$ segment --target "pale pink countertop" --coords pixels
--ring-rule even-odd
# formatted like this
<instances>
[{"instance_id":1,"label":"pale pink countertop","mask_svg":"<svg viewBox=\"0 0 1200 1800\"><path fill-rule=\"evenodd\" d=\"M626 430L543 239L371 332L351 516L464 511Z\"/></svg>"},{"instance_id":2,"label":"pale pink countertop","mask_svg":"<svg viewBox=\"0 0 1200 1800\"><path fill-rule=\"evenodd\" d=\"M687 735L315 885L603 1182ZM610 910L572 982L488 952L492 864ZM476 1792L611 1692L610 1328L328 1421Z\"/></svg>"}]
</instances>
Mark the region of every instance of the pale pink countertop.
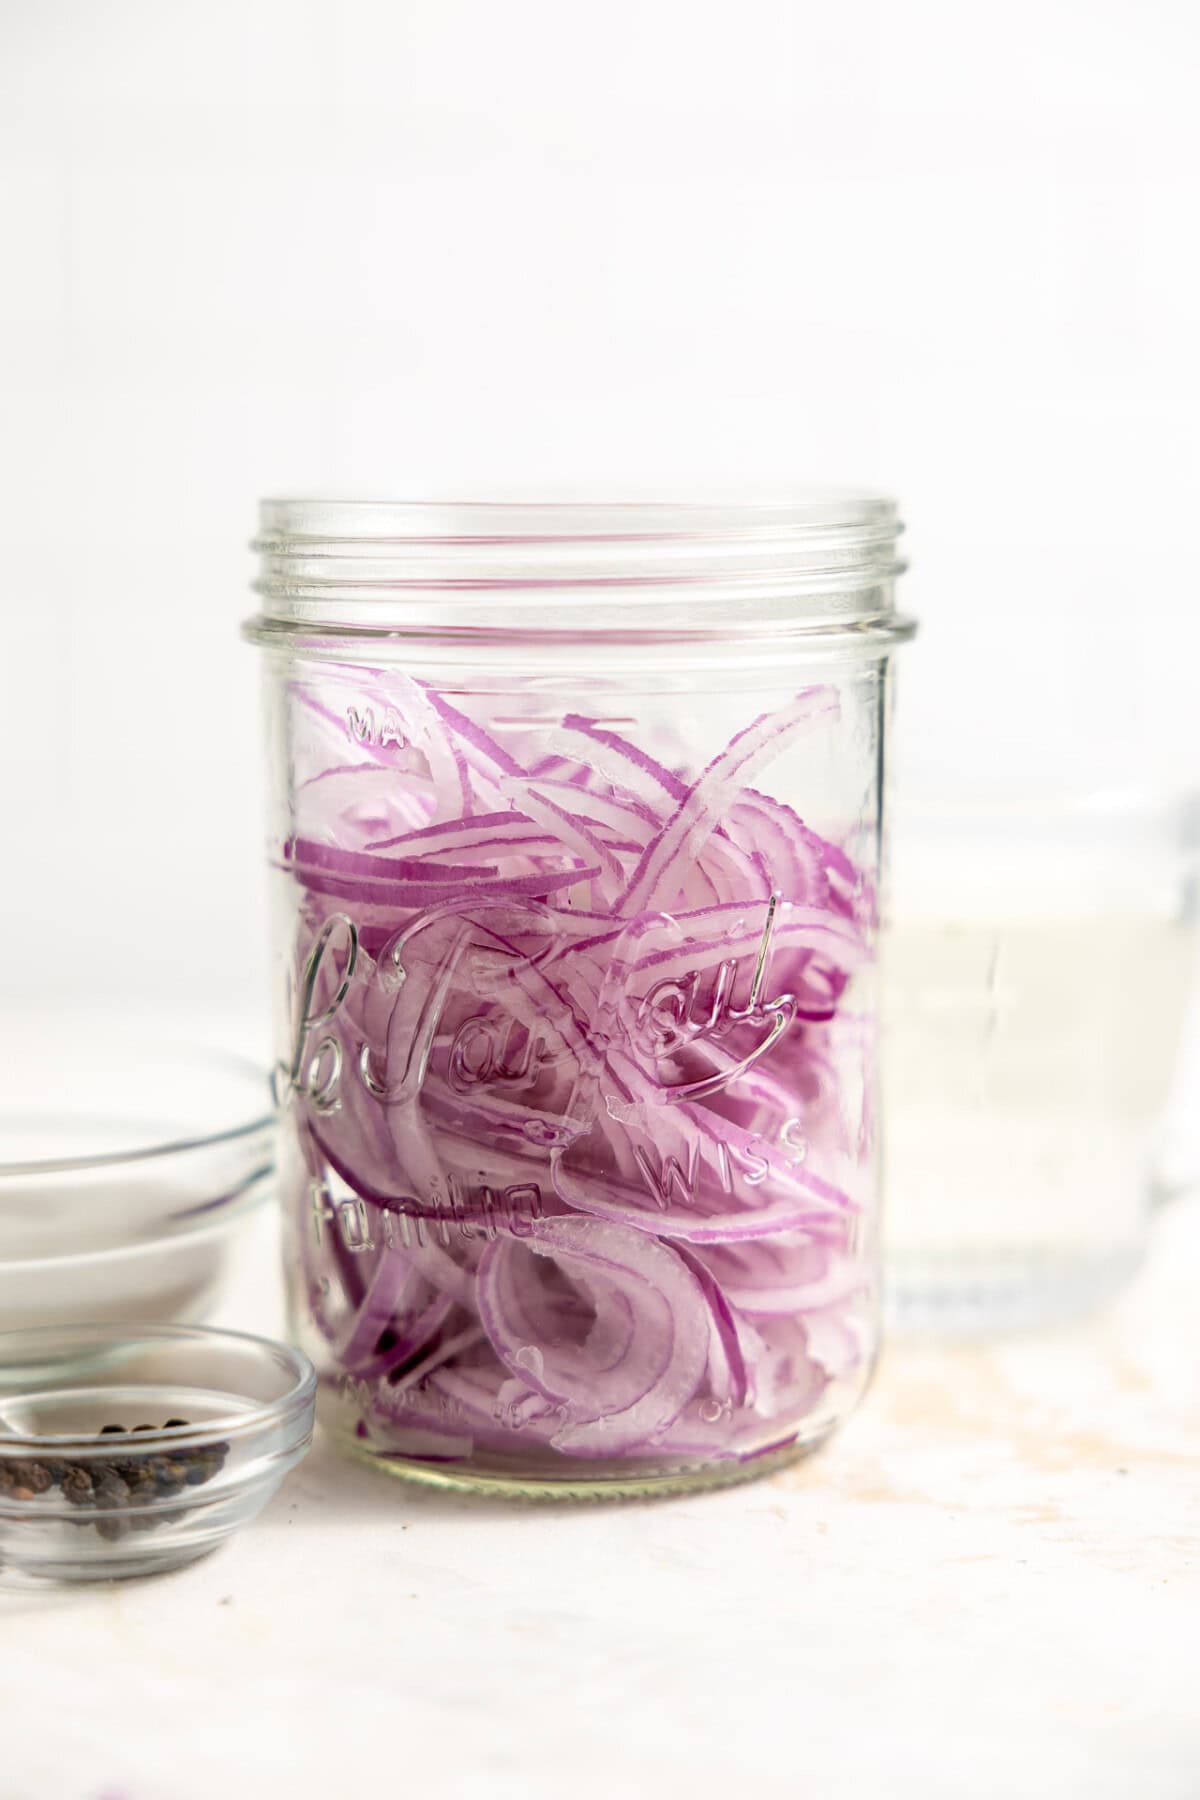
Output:
<instances>
[{"instance_id":1,"label":"pale pink countertop","mask_svg":"<svg viewBox=\"0 0 1200 1800\"><path fill-rule=\"evenodd\" d=\"M410 1489L316 1449L258 1521L211 1558L159 1579L87 1589L0 1587L0 1800L189 1800L428 1795L505 1800L589 1800L609 1795L800 1796L1159 1800L1200 1796L1200 1577L1196 1558L1200 1508L1200 1201L1163 1213L1149 1263L1130 1291L1102 1317L1052 1334L957 1350L893 1346L864 1410L821 1455L756 1485L656 1503L541 1507L485 1503ZM228 1322L270 1327L276 1287L266 1225L226 1309Z\"/></svg>"}]
</instances>

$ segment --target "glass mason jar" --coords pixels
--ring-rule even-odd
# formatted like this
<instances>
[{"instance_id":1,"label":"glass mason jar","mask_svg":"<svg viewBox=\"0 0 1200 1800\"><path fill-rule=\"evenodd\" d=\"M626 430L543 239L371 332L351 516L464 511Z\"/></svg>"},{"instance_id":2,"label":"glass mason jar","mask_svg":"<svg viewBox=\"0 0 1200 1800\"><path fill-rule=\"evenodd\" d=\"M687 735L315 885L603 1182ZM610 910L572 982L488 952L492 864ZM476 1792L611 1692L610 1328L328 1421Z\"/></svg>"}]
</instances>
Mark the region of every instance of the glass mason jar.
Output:
<instances>
[{"instance_id":1,"label":"glass mason jar","mask_svg":"<svg viewBox=\"0 0 1200 1800\"><path fill-rule=\"evenodd\" d=\"M1006 774L966 778L962 768L904 784L883 996L889 1191L884 1242L890 1323L913 1333L969 1336L1048 1325L1095 1307L1117 1292L1142 1263L1156 1201L1188 1177L1186 1144L1164 1145L1162 1130L1186 1023L1197 944L1198 808L1193 793L1067 779L1046 768L1037 787Z\"/></svg>"},{"instance_id":2,"label":"glass mason jar","mask_svg":"<svg viewBox=\"0 0 1200 1800\"><path fill-rule=\"evenodd\" d=\"M876 998L873 971L881 866L883 758L890 650L911 628L893 612L897 515L887 499L834 495L748 505L266 502L261 509L261 612L246 630L266 652L286 1251L292 1327L320 1370L323 1422L342 1446L398 1473L445 1484L524 1493L618 1493L709 1484L764 1472L819 1443L865 1390L877 1344Z\"/></svg>"}]
</instances>

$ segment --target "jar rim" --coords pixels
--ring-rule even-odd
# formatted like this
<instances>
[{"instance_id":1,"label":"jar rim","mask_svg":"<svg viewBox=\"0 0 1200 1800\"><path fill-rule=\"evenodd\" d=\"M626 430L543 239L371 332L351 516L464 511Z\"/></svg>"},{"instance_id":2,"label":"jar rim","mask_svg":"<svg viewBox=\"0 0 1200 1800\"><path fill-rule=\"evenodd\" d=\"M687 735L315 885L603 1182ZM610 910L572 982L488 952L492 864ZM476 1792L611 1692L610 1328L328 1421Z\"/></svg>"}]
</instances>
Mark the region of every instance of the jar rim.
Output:
<instances>
[{"instance_id":1,"label":"jar rim","mask_svg":"<svg viewBox=\"0 0 1200 1800\"><path fill-rule=\"evenodd\" d=\"M882 492L838 487L805 487L788 490L719 490L708 492L605 490L572 491L487 489L481 492L369 498L285 495L264 497L259 506L260 538L313 541L449 542L468 537L482 543L525 540L582 541L616 538L709 535L715 532L873 530L894 538L901 529L894 500Z\"/></svg>"},{"instance_id":2,"label":"jar rim","mask_svg":"<svg viewBox=\"0 0 1200 1800\"><path fill-rule=\"evenodd\" d=\"M903 566L895 553L901 526L894 501L883 493L847 488L800 487L771 491L606 493L498 492L450 498L413 494L390 499L266 498L260 504L258 592L265 605L250 634L289 628L410 635L464 630L709 633L715 628L749 632L886 625L892 614L892 581Z\"/></svg>"}]
</instances>

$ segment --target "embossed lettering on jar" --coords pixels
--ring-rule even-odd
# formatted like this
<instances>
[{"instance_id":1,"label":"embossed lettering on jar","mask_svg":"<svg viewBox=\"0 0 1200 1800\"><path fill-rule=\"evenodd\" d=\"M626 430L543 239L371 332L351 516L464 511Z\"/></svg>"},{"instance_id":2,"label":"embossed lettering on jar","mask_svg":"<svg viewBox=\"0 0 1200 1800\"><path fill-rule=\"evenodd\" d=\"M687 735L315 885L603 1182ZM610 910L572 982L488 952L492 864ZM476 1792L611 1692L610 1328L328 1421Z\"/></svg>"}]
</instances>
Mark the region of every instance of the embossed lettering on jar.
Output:
<instances>
[{"instance_id":1,"label":"embossed lettering on jar","mask_svg":"<svg viewBox=\"0 0 1200 1800\"><path fill-rule=\"evenodd\" d=\"M802 496L752 504L264 503L260 613L247 630L266 651L284 1197L291 1323L321 1373L323 1420L344 1447L402 1475L528 1494L625 1492L734 1479L767 1470L817 1444L863 1393L876 1349L878 1303L874 951L880 903L881 792L891 649L912 628L894 613L896 513L878 497Z\"/></svg>"}]
</instances>

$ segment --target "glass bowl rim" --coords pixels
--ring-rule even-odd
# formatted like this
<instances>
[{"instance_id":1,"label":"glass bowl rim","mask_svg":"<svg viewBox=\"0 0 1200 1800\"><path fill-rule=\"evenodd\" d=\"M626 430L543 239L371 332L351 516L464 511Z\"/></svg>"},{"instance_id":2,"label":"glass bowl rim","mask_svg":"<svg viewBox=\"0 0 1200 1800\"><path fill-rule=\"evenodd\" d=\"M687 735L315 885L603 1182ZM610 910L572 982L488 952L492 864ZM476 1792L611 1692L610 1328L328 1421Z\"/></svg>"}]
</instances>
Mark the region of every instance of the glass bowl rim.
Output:
<instances>
[{"instance_id":1,"label":"glass bowl rim","mask_svg":"<svg viewBox=\"0 0 1200 1800\"><path fill-rule=\"evenodd\" d=\"M196 1425L129 1434L82 1433L64 1434L0 1433L0 1460L26 1460L49 1451L80 1456L113 1455L119 1446L136 1445L137 1455L167 1454L171 1451L203 1447L217 1437L246 1440L274 1427L305 1421L305 1430L290 1434L292 1444L311 1431L317 1386L316 1370L307 1355L295 1346L256 1334L214 1327L155 1324L140 1328L126 1324L98 1322L58 1326L36 1326L0 1333L0 1370L6 1366L6 1349L16 1341L36 1348L38 1340L62 1352L65 1340L78 1339L80 1348L188 1343L200 1352L207 1347L247 1347L261 1360L269 1359L292 1377L284 1393L236 1414L212 1417ZM48 1391L70 1384L65 1380L42 1384ZM34 1505L36 1501L12 1503L9 1496L0 1496L0 1503Z\"/></svg>"},{"instance_id":2,"label":"glass bowl rim","mask_svg":"<svg viewBox=\"0 0 1200 1800\"><path fill-rule=\"evenodd\" d=\"M169 1136L160 1141L131 1148L60 1157L0 1159L0 1186L10 1178L28 1179L42 1175L85 1172L151 1162L252 1138L273 1128L276 1115L273 1105L268 1104L266 1110L243 1122L211 1132L197 1132L184 1136ZM198 1044L189 1050L213 1067L262 1083L270 1095L270 1072L252 1058L233 1052L212 1050ZM181 1045L163 1046L165 1054L181 1054Z\"/></svg>"}]
</instances>

